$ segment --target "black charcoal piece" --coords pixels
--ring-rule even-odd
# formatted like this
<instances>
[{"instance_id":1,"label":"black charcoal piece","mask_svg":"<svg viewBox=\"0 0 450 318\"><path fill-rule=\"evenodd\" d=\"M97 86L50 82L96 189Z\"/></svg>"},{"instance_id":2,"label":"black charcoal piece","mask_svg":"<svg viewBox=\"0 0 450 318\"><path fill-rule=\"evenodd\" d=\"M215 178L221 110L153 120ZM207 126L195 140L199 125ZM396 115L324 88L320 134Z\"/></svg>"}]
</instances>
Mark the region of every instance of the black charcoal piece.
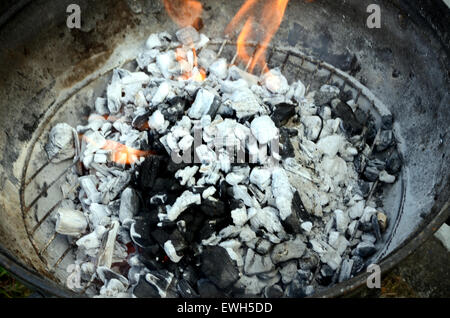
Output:
<instances>
[{"instance_id":1,"label":"black charcoal piece","mask_svg":"<svg viewBox=\"0 0 450 318\"><path fill-rule=\"evenodd\" d=\"M348 102L348 101L353 99L353 94L351 90L347 90L345 91L340 91L339 96L340 97L338 97L341 101Z\"/></svg>"},{"instance_id":2,"label":"black charcoal piece","mask_svg":"<svg viewBox=\"0 0 450 318\"><path fill-rule=\"evenodd\" d=\"M359 273L364 267L364 260L359 256L356 255L352 257L351 260L353 260L353 264L351 273L353 276Z\"/></svg>"},{"instance_id":3,"label":"black charcoal piece","mask_svg":"<svg viewBox=\"0 0 450 318\"><path fill-rule=\"evenodd\" d=\"M364 171L364 176L368 181L373 182L377 180L380 172L376 167L371 166L367 166Z\"/></svg>"},{"instance_id":4,"label":"black charcoal piece","mask_svg":"<svg viewBox=\"0 0 450 318\"><path fill-rule=\"evenodd\" d=\"M140 130L144 130L148 128L148 120L151 115L152 111L148 111L143 114L139 115L137 115L132 121L132 127L137 129Z\"/></svg>"},{"instance_id":5,"label":"black charcoal piece","mask_svg":"<svg viewBox=\"0 0 450 318\"><path fill-rule=\"evenodd\" d=\"M319 264L319 258L316 254L309 252L308 252L298 261L299 267L300 269L304 270L315 271L315 270Z\"/></svg>"},{"instance_id":6,"label":"black charcoal piece","mask_svg":"<svg viewBox=\"0 0 450 318\"><path fill-rule=\"evenodd\" d=\"M392 130L393 126L393 118L392 114L388 114L390 115L383 115L381 118L381 128L384 130Z\"/></svg>"},{"instance_id":7,"label":"black charcoal piece","mask_svg":"<svg viewBox=\"0 0 450 318\"><path fill-rule=\"evenodd\" d=\"M158 193L161 192L174 191L181 190L181 188L179 184L175 178L155 178L153 186L151 190Z\"/></svg>"},{"instance_id":8,"label":"black charcoal piece","mask_svg":"<svg viewBox=\"0 0 450 318\"><path fill-rule=\"evenodd\" d=\"M353 251L353 254L359 256L363 258L366 258L372 255L376 252L376 249L373 243L363 241L362 243L361 241Z\"/></svg>"},{"instance_id":9,"label":"black charcoal piece","mask_svg":"<svg viewBox=\"0 0 450 318\"><path fill-rule=\"evenodd\" d=\"M183 270L182 275L182 279L186 280L192 286L196 286L197 282L199 278L197 273L192 265L187 265Z\"/></svg>"},{"instance_id":10,"label":"black charcoal piece","mask_svg":"<svg viewBox=\"0 0 450 318\"><path fill-rule=\"evenodd\" d=\"M265 288L264 293L265 297L268 298L280 298L283 296L284 292L281 286L277 285L273 285Z\"/></svg>"},{"instance_id":11,"label":"black charcoal piece","mask_svg":"<svg viewBox=\"0 0 450 318\"><path fill-rule=\"evenodd\" d=\"M350 106L348 104L341 102L340 102L335 106L337 107L333 108L332 113L335 117L338 117L342 119L343 126L346 132L351 136L361 134L363 128L362 124L358 121Z\"/></svg>"},{"instance_id":12,"label":"black charcoal piece","mask_svg":"<svg viewBox=\"0 0 450 318\"><path fill-rule=\"evenodd\" d=\"M185 168L190 165L187 163L182 162L180 163L176 163L172 160L169 159L169 163L167 165L167 171L174 174L176 171L181 170Z\"/></svg>"},{"instance_id":13,"label":"black charcoal piece","mask_svg":"<svg viewBox=\"0 0 450 318\"><path fill-rule=\"evenodd\" d=\"M200 210L206 215L210 217L218 217L224 215L226 211L225 210L225 205L223 201L212 198L208 198L208 199L202 201L202 203L200 206Z\"/></svg>"},{"instance_id":14,"label":"black charcoal piece","mask_svg":"<svg viewBox=\"0 0 450 318\"><path fill-rule=\"evenodd\" d=\"M271 116L272 121L275 123L276 127L280 127L286 125L290 118L294 116L295 114L295 105L290 104L286 103L281 103L276 105L275 104L274 110Z\"/></svg>"},{"instance_id":15,"label":"black charcoal piece","mask_svg":"<svg viewBox=\"0 0 450 318\"><path fill-rule=\"evenodd\" d=\"M175 97L166 102L168 103L161 106L160 105L160 110L166 120L168 120L171 124L175 124L179 119L181 119L184 114L184 113L186 106L186 101L184 98L180 97Z\"/></svg>"},{"instance_id":16,"label":"black charcoal piece","mask_svg":"<svg viewBox=\"0 0 450 318\"><path fill-rule=\"evenodd\" d=\"M341 282L347 280L351 277L353 268L354 260L350 259L345 259L342 263L339 274L338 282Z\"/></svg>"},{"instance_id":17,"label":"black charcoal piece","mask_svg":"<svg viewBox=\"0 0 450 318\"><path fill-rule=\"evenodd\" d=\"M319 284L323 286L328 286L332 281L335 272L329 265L325 264L321 267L320 272L320 276L319 274L318 280Z\"/></svg>"},{"instance_id":18,"label":"black charcoal piece","mask_svg":"<svg viewBox=\"0 0 450 318\"><path fill-rule=\"evenodd\" d=\"M174 298L178 297L178 294L176 288L177 281L173 274L166 270L159 270L155 271L151 271L143 276L138 283L141 283L141 280L144 279L150 287L149 287L144 284L143 285L140 293L141 297L162 298ZM144 291L149 294L147 295L141 292Z\"/></svg>"},{"instance_id":19,"label":"black charcoal piece","mask_svg":"<svg viewBox=\"0 0 450 318\"><path fill-rule=\"evenodd\" d=\"M151 231L150 229L153 223L152 219L147 215L145 216L139 216L134 218L135 222L131 225L130 230L130 236L133 242L137 245L144 248L149 247L155 244L154 240L150 236Z\"/></svg>"},{"instance_id":20,"label":"black charcoal piece","mask_svg":"<svg viewBox=\"0 0 450 318\"><path fill-rule=\"evenodd\" d=\"M199 279L197 283L197 288L201 298L222 298L226 295L218 289L210 280L206 279Z\"/></svg>"},{"instance_id":21,"label":"black charcoal piece","mask_svg":"<svg viewBox=\"0 0 450 318\"><path fill-rule=\"evenodd\" d=\"M154 185L157 176L160 171L161 161L164 157L156 155L150 155L152 156L147 156L143 163L140 165L138 183L141 188L152 188Z\"/></svg>"},{"instance_id":22,"label":"black charcoal piece","mask_svg":"<svg viewBox=\"0 0 450 318\"><path fill-rule=\"evenodd\" d=\"M145 280L145 275L141 275L139 279L139 280L138 284L134 287L133 294L135 296L138 298L158 298L160 297L156 289Z\"/></svg>"},{"instance_id":23,"label":"black charcoal piece","mask_svg":"<svg viewBox=\"0 0 450 318\"><path fill-rule=\"evenodd\" d=\"M164 246L164 243L170 239L169 236L171 235L164 230L160 228L156 228L151 231L151 235L154 240L161 246Z\"/></svg>"},{"instance_id":24,"label":"black charcoal piece","mask_svg":"<svg viewBox=\"0 0 450 318\"><path fill-rule=\"evenodd\" d=\"M364 181L365 180L358 180L358 183L359 189L363 198L367 198L370 192L371 187L369 183Z\"/></svg>"},{"instance_id":25,"label":"black charcoal piece","mask_svg":"<svg viewBox=\"0 0 450 318\"><path fill-rule=\"evenodd\" d=\"M283 127L279 129L280 133L280 144L279 155L280 155L282 159L291 158L295 157L294 147L293 146L289 136L289 132L285 129Z\"/></svg>"},{"instance_id":26,"label":"black charcoal piece","mask_svg":"<svg viewBox=\"0 0 450 318\"><path fill-rule=\"evenodd\" d=\"M198 298L199 296L196 292L192 287L189 282L183 279L179 280L176 286L176 288L179 294L182 298Z\"/></svg>"},{"instance_id":27,"label":"black charcoal piece","mask_svg":"<svg viewBox=\"0 0 450 318\"><path fill-rule=\"evenodd\" d=\"M210 119L214 119L221 104L221 98L217 96L215 96L212 104L211 105L207 114L208 115L212 118Z\"/></svg>"},{"instance_id":28,"label":"black charcoal piece","mask_svg":"<svg viewBox=\"0 0 450 318\"><path fill-rule=\"evenodd\" d=\"M302 298L307 296L305 289L306 289L306 282L302 280L298 277L295 277L288 287L287 296L291 298Z\"/></svg>"},{"instance_id":29,"label":"black charcoal piece","mask_svg":"<svg viewBox=\"0 0 450 318\"><path fill-rule=\"evenodd\" d=\"M376 148L375 146L376 151L380 152L385 150L393 144L393 134L392 130L382 130L380 133L380 134L376 143Z\"/></svg>"},{"instance_id":30,"label":"black charcoal piece","mask_svg":"<svg viewBox=\"0 0 450 318\"><path fill-rule=\"evenodd\" d=\"M377 241L381 241L382 237L381 236L381 232L380 227L377 216L378 215L374 214L371 219L372 226L373 232L374 233L377 240Z\"/></svg>"},{"instance_id":31,"label":"black charcoal piece","mask_svg":"<svg viewBox=\"0 0 450 318\"><path fill-rule=\"evenodd\" d=\"M295 191L292 201L292 214L293 214L297 215L293 218L298 219L299 219L303 222L310 221L312 221L312 218L310 214L305 209L301 199L298 191Z\"/></svg>"},{"instance_id":32,"label":"black charcoal piece","mask_svg":"<svg viewBox=\"0 0 450 318\"><path fill-rule=\"evenodd\" d=\"M176 252L180 252L184 250L188 247L187 243L183 235L178 229L173 230L169 237L169 239L174 247L176 251Z\"/></svg>"},{"instance_id":33,"label":"black charcoal piece","mask_svg":"<svg viewBox=\"0 0 450 318\"><path fill-rule=\"evenodd\" d=\"M397 174L401 169L401 167L402 163L401 158L397 150L396 150L392 152L392 153L389 157L386 162L386 171L390 174Z\"/></svg>"},{"instance_id":34,"label":"black charcoal piece","mask_svg":"<svg viewBox=\"0 0 450 318\"><path fill-rule=\"evenodd\" d=\"M235 282L239 279L239 271L234 264L227 251L223 248L219 246L206 246L201 256L201 270L204 275L209 279L218 287L221 289L225 289L231 286Z\"/></svg>"}]
</instances>

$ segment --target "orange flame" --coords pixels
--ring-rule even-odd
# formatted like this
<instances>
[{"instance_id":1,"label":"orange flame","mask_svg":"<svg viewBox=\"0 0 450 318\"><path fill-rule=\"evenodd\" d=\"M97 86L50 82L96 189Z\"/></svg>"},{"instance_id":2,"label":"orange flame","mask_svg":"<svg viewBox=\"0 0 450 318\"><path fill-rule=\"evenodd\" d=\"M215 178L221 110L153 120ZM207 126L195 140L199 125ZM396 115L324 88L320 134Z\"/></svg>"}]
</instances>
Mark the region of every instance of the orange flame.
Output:
<instances>
[{"instance_id":1,"label":"orange flame","mask_svg":"<svg viewBox=\"0 0 450 318\"><path fill-rule=\"evenodd\" d=\"M272 38L277 31L281 23L289 0L272 0L262 1L263 5L262 14L256 7L260 0L247 0L226 28L225 33L229 35L233 29L247 17L246 21L237 41L237 54L239 59L247 63L249 71L253 72L256 66L259 66L263 72L268 71L266 60L266 50ZM247 52L246 42L251 41L258 35L263 39L259 41L259 45L252 56ZM256 32L255 24L259 25L260 32Z\"/></svg>"},{"instance_id":2,"label":"orange flame","mask_svg":"<svg viewBox=\"0 0 450 318\"><path fill-rule=\"evenodd\" d=\"M144 157L155 153L151 151L146 151L135 149L133 148L112 140L106 140L106 143L100 149L111 151L111 155L110 159L114 162L118 164L126 165L130 165L140 159L140 157ZM95 141L90 138L84 135L83 138L86 142L95 144Z\"/></svg>"},{"instance_id":3,"label":"orange flame","mask_svg":"<svg viewBox=\"0 0 450 318\"><path fill-rule=\"evenodd\" d=\"M167 12L173 21L179 25L180 27L184 27L188 26L193 25L196 20L201 16L202 12L202 7L201 3L195 0L164 0L164 5Z\"/></svg>"}]
</instances>

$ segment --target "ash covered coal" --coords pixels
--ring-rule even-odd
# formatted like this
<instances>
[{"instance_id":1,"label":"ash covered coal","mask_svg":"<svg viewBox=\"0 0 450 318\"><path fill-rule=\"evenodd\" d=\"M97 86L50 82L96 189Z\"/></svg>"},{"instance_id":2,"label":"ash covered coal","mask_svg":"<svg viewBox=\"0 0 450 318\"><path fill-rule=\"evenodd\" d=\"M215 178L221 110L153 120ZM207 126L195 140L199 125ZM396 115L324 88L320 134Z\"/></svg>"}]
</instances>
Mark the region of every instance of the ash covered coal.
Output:
<instances>
[{"instance_id":1,"label":"ash covered coal","mask_svg":"<svg viewBox=\"0 0 450 318\"><path fill-rule=\"evenodd\" d=\"M90 115L87 125L73 128L65 124L56 125L51 131L46 149L50 160L73 159L80 162L83 170L75 170L61 187L65 199L57 210L56 231L76 243L76 262L70 266L67 287L96 297L304 297L336 283L344 281L362 271L384 241L389 221L377 197L383 184L395 183L401 167L401 157L396 149L391 116L383 116L380 127L372 116L358 107L350 94L332 85L324 85L317 91L308 92L300 80L290 84L277 68L258 77L243 71L207 47L209 39L190 28L171 35L165 32L151 35L137 57L137 70L115 69L104 95L95 102L96 113ZM186 33L191 40L186 44Z\"/></svg>"}]
</instances>

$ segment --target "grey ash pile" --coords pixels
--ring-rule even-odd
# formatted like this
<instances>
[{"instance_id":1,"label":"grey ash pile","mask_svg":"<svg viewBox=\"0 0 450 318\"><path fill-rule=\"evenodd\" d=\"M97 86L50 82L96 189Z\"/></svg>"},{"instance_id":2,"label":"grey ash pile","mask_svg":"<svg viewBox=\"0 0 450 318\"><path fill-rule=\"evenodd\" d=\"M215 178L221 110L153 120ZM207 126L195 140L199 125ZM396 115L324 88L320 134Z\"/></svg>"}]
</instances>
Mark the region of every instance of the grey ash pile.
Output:
<instances>
[{"instance_id":1,"label":"grey ash pile","mask_svg":"<svg viewBox=\"0 0 450 318\"><path fill-rule=\"evenodd\" d=\"M207 47L209 39L189 27L178 31L175 38L167 33L151 34L137 60L137 70L116 69L104 97L98 97L88 125L75 128L60 123L51 130L47 151L53 161L72 158L81 162L83 175L74 172L61 190L79 185L78 193L62 203L56 214L56 232L65 235L78 246L75 263L69 268L68 287L99 297L303 297L353 276L364 269L371 257L383 243L388 220L378 196L383 184L395 182L401 166L392 131L392 116L383 116L380 129L370 114L358 108L349 93L331 85L324 85L317 91L307 92L301 80L290 84L277 68L258 77L233 66Z\"/></svg>"}]
</instances>

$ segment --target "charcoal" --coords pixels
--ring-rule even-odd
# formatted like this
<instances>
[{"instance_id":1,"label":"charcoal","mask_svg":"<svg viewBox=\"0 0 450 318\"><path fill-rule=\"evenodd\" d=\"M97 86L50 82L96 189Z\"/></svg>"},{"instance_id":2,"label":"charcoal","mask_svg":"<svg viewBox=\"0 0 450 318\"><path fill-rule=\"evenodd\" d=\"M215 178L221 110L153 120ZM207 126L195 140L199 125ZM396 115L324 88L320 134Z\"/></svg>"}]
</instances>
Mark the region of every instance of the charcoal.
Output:
<instances>
[{"instance_id":1,"label":"charcoal","mask_svg":"<svg viewBox=\"0 0 450 318\"><path fill-rule=\"evenodd\" d=\"M207 199L202 201L202 203L200 206L200 210L206 215L210 217L216 217L224 215L226 211L224 202L213 198L209 198Z\"/></svg>"},{"instance_id":2,"label":"charcoal","mask_svg":"<svg viewBox=\"0 0 450 318\"><path fill-rule=\"evenodd\" d=\"M314 101L315 105L320 106L326 105L330 104L332 100L336 97L337 94L335 92L325 91L316 91L315 95L314 96Z\"/></svg>"},{"instance_id":3,"label":"charcoal","mask_svg":"<svg viewBox=\"0 0 450 318\"><path fill-rule=\"evenodd\" d=\"M354 275L353 276L359 273L364 267L364 259L359 256L356 255L352 257L351 260L353 260L353 264L352 268L351 275Z\"/></svg>"},{"instance_id":4,"label":"charcoal","mask_svg":"<svg viewBox=\"0 0 450 318\"><path fill-rule=\"evenodd\" d=\"M373 231L377 240L380 241L381 241L381 231L380 226L379 224L377 215L373 215L371 219L371 220Z\"/></svg>"},{"instance_id":5,"label":"charcoal","mask_svg":"<svg viewBox=\"0 0 450 318\"><path fill-rule=\"evenodd\" d=\"M97 273L98 277L102 282L106 282L111 280L112 279L116 279L123 283L124 285L128 285L128 280L122 275L113 271L105 266L99 266L97 269Z\"/></svg>"},{"instance_id":6,"label":"charcoal","mask_svg":"<svg viewBox=\"0 0 450 318\"><path fill-rule=\"evenodd\" d=\"M197 288L201 298L222 298L226 295L224 293L218 290L218 289L210 280L206 279L201 279L197 281Z\"/></svg>"},{"instance_id":7,"label":"charcoal","mask_svg":"<svg viewBox=\"0 0 450 318\"><path fill-rule=\"evenodd\" d=\"M325 264L321 267L320 272L320 274L318 278L318 281L320 285L324 286L328 286L332 281L333 275L334 277L335 272L329 265Z\"/></svg>"},{"instance_id":8,"label":"charcoal","mask_svg":"<svg viewBox=\"0 0 450 318\"><path fill-rule=\"evenodd\" d=\"M198 298L199 296L196 292L191 286L189 282L183 279L179 280L176 286L177 290L179 294L182 298Z\"/></svg>"},{"instance_id":9,"label":"charcoal","mask_svg":"<svg viewBox=\"0 0 450 318\"><path fill-rule=\"evenodd\" d=\"M353 252L353 254L359 256L363 258L366 258L372 255L376 252L376 249L373 243L363 241L358 244L356 248Z\"/></svg>"},{"instance_id":10,"label":"charcoal","mask_svg":"<svg viewBox=\"0 0 450 318\"><path fill-rule=\"evenodd\" d=\"M156 194L151 197L149 201L151 205L161 205L167 202L167 194L166 194L162 192L157 194Z\"/></svg>"},{"instance_id":11,"label":"charcoal","mask_svg":"<svg viewBox=\"0 0 450 318\"><path fill-rule=\"evenodd\" d=\"M358 186L362 196L364 197L362 198L367 198L370 192L371 187L369 183L364 181L365 180L358 180Z\"/></svg>"},{"instance_id":12,"label":"charcoal","mask_svg":"<svg viewBox=\"0 0 450 318\"><path fill-rule=\"evenodd\" d=\"M150 217L146 216L139 216L134 218L136 222L131 225L130 232L130 236L133 242L140 247L144 248L152 246L155 242L151 239L150 234L151 230L150 229L153 222Z\"/></svg>"},{"instance_id":13,"label":"charcoal","mask_svg":"<svg viewBox=\"0 0 450 318\"><path fill-rule=\"evenodd\" d=\"M339 97L338 98L342 101L346 102L353 99L353 94L351 90L345 90L347 91L342 91L339 93Z\"/></svg>"},{"instance_id":14,"label":"charcoal","mask_svg":"<svg viewBox=\"0 0 450 318\"><path fill-rule=\"evenodd\" d=\"M153 188L154 184L155 184L155 180L160 170L161 162L164 158L161 156L153 155L151 156L147 156L143 163L142 163L140 167L140 171L138 179L139 186L144 189Z\"/></svg>"},{"instance_id":15,"label":"charcoal","mask_svg":"<svg viewBox=\"0 0 450 318\"><path fill-rule=\"evenodd\" d=\"M292 203L292 214L284 221L289 221L287 220L293 216L291 215L296 215L294 219L294 222L297 218L298 219L304 222L307 221L312 221L312 217L311 216L306 210L303 204L298 191L295 191L293 196ZM291 226L294 225L291 219Z\"/></svg>"},{"instance_id":16,"label":"charcoal","mask_svg":"<svg viewBox=\"0 0 450 318\"><path fill-rule=\"evenodd\" d=\"M288 288L287 295L288 297L293 298L303 298L307 296L306 289L306 285L300 279L296 278L291 283Z\"/></svg>"},{"instance_id":17,"label":"charcoal","mask_svg":"<svg viewBox=\"0 0 450 318\"><path fill-rule=\"evenodd\" d=\"M175 191L183 189L181 188L175 178L156 178L154 181L153 188L152 186L152 191L159 193L159 192L170 191Z\"/></svg>"},{"instance_id":18,"label":"charcoal","mask_svg":"<svg viewBox=\"0 0 450 318\"><path fill-rule=\"evenodd\" d=\"M263 239L259 239L255 244L255 248L257 253L264 255L268 253L272 245L270 241Z\"/></svg>"},{"instance_id":19,"label":"charcoal","mask_svg":"<svg viewBox=\"0 0 450 318\"><path fill-rule=\"evenodd\" d=\"M306 246L303 242L299 236L292 240L288 241L275 245L271 255L272 260L274 264L278 264L278 263L287 261L293 259L297 259L301 257L306 250Z\"/></svg>"},{"instance_id":20,"label":"charcoal","mask_svg":"<svg viewBox=\"0 0 450 318\"><path fill-rule=\"evenodd\" d=\"M166 270L160 270L156 271L151 271L142 277L137 285L141 287L136 291L137 286L133 292L136 297L157 298L175 298L179 296L176 290L176 280L174 277L174 275ZM142 280L143 280L148 284L141 283ZM135 294L138 292L139 296Z\"/></svg>"},{"instance_id":21,"label":"charcoal","mask_svg":"<svg viewBox=\"0 0 450 318\"><path fill-rule=\"evenodd\" d=\"M281 286L279 285L273 285L265 288L264 292L264 296L267 298L280 298L283 296L284 292Z\"/></svg>"},{"instance_id":22,"label":"charcoal","mask_svg":"<svg viewBox=\"0 0 450 318\"><path fill-rule=\"evenodd\" d=\"M380 133L380 134L376 143L376 148L375 146L376 151L380 152L385 150L392 145L394 140L393 138L393 134L392 130L382 130Z\"/></svg>"},{"instance_id":23,"label":"charcoal","mask_svg":"<svg viewBox=\"0 0 450 318\"><path fill-rule=\"evenodd\" d=\"M169 239L174 247L176 251L176 252L180 252L184 250L188 247L187 243L184 237L178 229L176 229L170 234Z\"/></svg>"},{"instance_id":24,"label":"charcoal","mask_svg":"<svg viewBox=\"0 0 450 318\"><path fill-rule=\"evenodd\" d=\"M332 111L335 117L338 117L342 119L343 126L346 132L350 134L351 136L361 134L363 127L359 121L357 119L351 108L348 104L341 102L340 101Z\"/></svg>"},{"instance_id":25,"label":"charcoal","mask_svg":"<svg viewBox=\"0 0 450 318\"><path fill-rule=\"evenodd\" d=\"M201 256L201 262L202 260L201 269L202 273L216 285L221 289L229 288L233 283L239 279L239 272L230 257L227 251L223 248L219 246L206 246Z\"/></svg>"},{"instance_id":26,"label":"charcoal","mask_svg":"<svg viewBox=\"0 0 450 318\"><path fill-rule=\"evenodd\" d=\"M338 282L341 282L347 280L351 277L354 261L353 259L345 259L342 263L339 275Z\"/></svg>"},{"instance_id":27,"label":"charcoal","mask_svg":"<svg viewBox=\"0 0 450 318\"><path fill-rule=\"evenodd\" d=\"M188 282L191 286L195 286L197 283L197 282L199 279L198 275L193 267L194 266L188 265L183 269L182 275L182 279Z\"/></svg>"},{"instance_id":28,"label":"charcoal","mask_svg":"<svg viewBox=\"0 0 450 318\"><path fill-rule=\"evenodd\" d=\"M159 228L157 228L151 231L151 236L160 246L164 246L164 243L169 240L170 240L170 235L165 231Z\"/></svg>"},{"instance_id":29,"label":"charcoal","mask_svg":"<svg viewBox=\"0 0 450 318\"><path fill-rule=\"evenodd\" d=\"M291 141L289 136L289 132L284 128L283 127L279 129L280 135L280 144L279 155L280 155L282 159L291 158L295 157L294 148Z\"/></svg>"},{"instance_id":30,"label":"charcoal","mask_svg":"<svg viewBox=\"0 0 450 318\"><path fill-rule=\"evenodd\" d=\"M208 112L207 113L212 119L215 118L219 108L221 104L221 98L217 96L215 96L213 101L210 107Z\"/></svg>"},{"instance_id":31,"label":"charcoal","mask_svg":"<svg viewBox=\"0 0 450 318\"><path fill-rule=\"evenodd\" d=\"M246 275L252 275L270 272L276 268L273 264L269 255L263 256L259 255L249 248L246 253L244 271Z\"/></svg>"},{"instance_id":32,"label":"charcoal","mask_svg":"<svg viewBox=\"0 0 450 318\"><path fill-rule=\"evenodd\" d=\"M215 234L215 228L214 224L210 222L207 222L204 224L203 225L198 233L200 240L205 240L209 238L214 232Z\"/></svg>"},{"instance_id":33,"label":"charcoal","mask_svg":"<svg viewBox=\"0 0 450 318\"><path fill-rule=\"evenodd\" d=\"M402 162L399 154L396 149L389 157L387 161L386 162L386 168L385 166L386 171L390 174L397 174L401 169Z\"/></svg>"},{"instance_id":34,"label":"charcoal","mask_svg":"<svg viewBox=\"0 0 450 318\"><path fill-rule=\"evenodd\" d=\"M295 114L295 105L290 104L286 103L281 103L276 105L275 104L275 108L271 116L272 121L275 123L276 127L280 127L286 125L290 118L294 116Z\"/></svg>"},{"instance_id":35,"label":"charcoal","mask_svg":"<svg viewBox=\"0 0 450 318\"><path fill-rule=\"evenodd\" d=\"M310 253L306 253L306 255L302 257L299 261L299 268L303 270L305 270L314 271L317 267L319 264L319 258L316 254Z\"/></svg>"},{"instance_id":36,"label":"charcoal","mask_svg":"<svg viewBox=\"0 0 450 318\"><path fill-rule=\"evenodd\" d=\"M368 113L360 108L359 108L355 110L354 114L357 120L360 124L365 125L369 118Z\"/></svg>"},{"instance_id":37,"label":"charcoal","mask_svg":"<svg viewBox=\"0 0 450 318\"><path fill-rule=\"evenodd\" d=\"M387 114L389 115L383 115L381 118L381 128L384 130L392 130L393 126L393 118L392 114Z\"/></svg>"},{"instance_id":38,"label":"charcoal","mask_svg":"<svg viewBox=\"0 0 450 318\"><path fill-rule=\"evenodd\" d=\"M148 111L144 113L136 116L132 121L132 127L137 129L140 130L146 130L148 127L148 120L152 112L150 111Z\"/></svg>"},{"instance_id":39,"label":"charcoal","mask_svg":"<svg viewBox=\"0 0 450 318\"><path fill-rule=\"evenodd\" d=\"M160 105L160 107L159 108L165 119L169 121L170 123L175 124L184 114L187 102L184 98L177 96L167 101L167 104Z\"/></svg>"},{"instance_id":40,"label":"charcoal","mask_svg":"<svg viewBox=\"0 0 450 318\"><path fill-rule=\"evenodd\" d=\"M135 296L138 298L148 298L159 297L159 295L153 286L148 283L145 279L145 275L141 275L139 279L139 280L138 284L134 287L133 294Z\"/></svg>"},{"instance_id":41,"label":"charcoal","mask_svg":"<svg viewBox=\"0 0 450 318\"><path fill-rule=\"evenodd\" d=\"M283 264L281 269L279 271L281 275L283 284L288 284L292 282L292 281L295 277L297 273L298 268L297 267L297 261L293 260L294 261L289 261Z\"/></svg>"},{"instance_id":42,"label":"charcoal","mask_svg":"<svg viewBox=\"0 0 450 318\"><path fill-rule=\"evenodd\" d=\"M377 180L380 172L376 167L372 166L367 166L364 171L364 176L368 181L373 182Z\"/></svg>"}]
</instances>

